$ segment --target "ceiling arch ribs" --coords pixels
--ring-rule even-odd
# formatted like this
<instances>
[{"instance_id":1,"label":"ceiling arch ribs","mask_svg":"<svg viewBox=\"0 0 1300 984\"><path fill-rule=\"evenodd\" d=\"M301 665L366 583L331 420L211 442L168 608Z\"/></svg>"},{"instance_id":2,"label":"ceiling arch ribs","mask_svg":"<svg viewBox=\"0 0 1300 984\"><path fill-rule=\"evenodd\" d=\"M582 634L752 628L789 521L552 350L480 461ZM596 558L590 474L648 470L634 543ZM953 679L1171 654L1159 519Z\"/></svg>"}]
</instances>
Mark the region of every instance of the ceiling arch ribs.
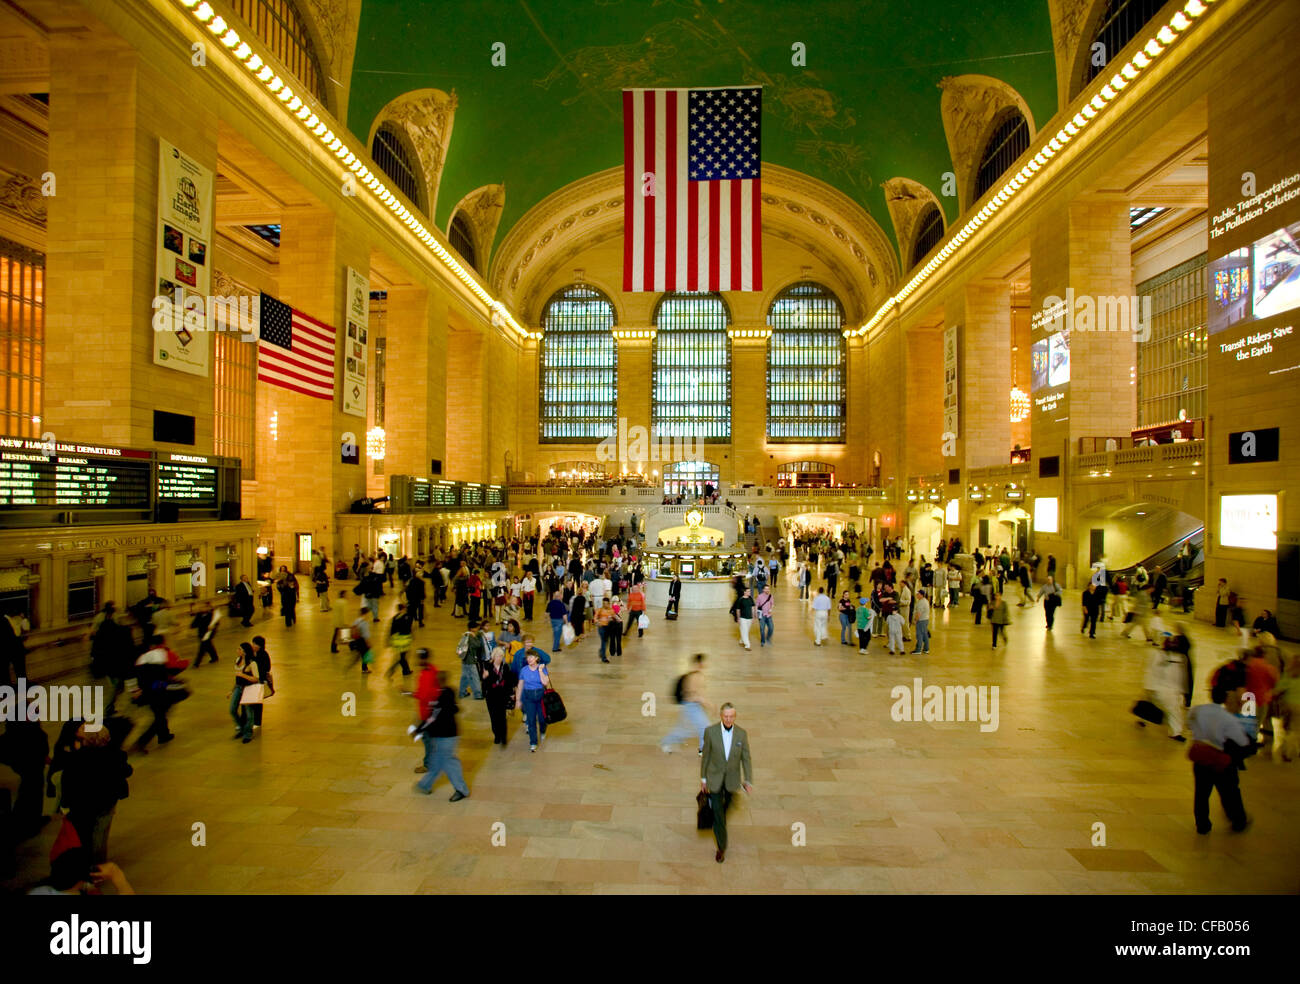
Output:
<instances>
[{"instance_id":1,"label":"ceiling arch ribs","mask_svg":"<svg viewBox=\"0 0 1300 984\"><path fill-rule=\"evenodd\" d=\"M931 203L938 208L947 229L948 217L943 204L928 186L906 177L894 177L883 182L882 187L895 232L895 238L899 245L900 268L906 272L912 266L909 262L917 237L919 221Z\"/></svg>"},{"instance_id":2,"label":"ceiling arch ribs","mask_svg":"<svg viewBox=\"0 0 1300 984\"><path fill-rule=\"evenodd\" d=\"M372 148L376 132L386 122L400 129L406 136L415 151L421 169L428 209L426 217L430 219L436 214L438 189L445 164L458 100L455 91L449 93L436 89L428 88L409 91L397 97L384 106L372 121L367 138L367 148Z\"/></svg>"},{"instance_id":3,"label":"ceiling arch ribs","mask_svg":"<svg viewBox=\"0 0 1300 984\"><path fill-rule=\"evenodd\" d=\"M1016 109L1023 115L1029 127L1031 144L1036 135L1034 120L1027 103L1012 86L989 76L968 74L946 77L939 82L942 93L940 108L957 186L961 213L966 212L975 199L975 182L982 155L989 137L1008 109Z\"/></svg>"}]
</instances>

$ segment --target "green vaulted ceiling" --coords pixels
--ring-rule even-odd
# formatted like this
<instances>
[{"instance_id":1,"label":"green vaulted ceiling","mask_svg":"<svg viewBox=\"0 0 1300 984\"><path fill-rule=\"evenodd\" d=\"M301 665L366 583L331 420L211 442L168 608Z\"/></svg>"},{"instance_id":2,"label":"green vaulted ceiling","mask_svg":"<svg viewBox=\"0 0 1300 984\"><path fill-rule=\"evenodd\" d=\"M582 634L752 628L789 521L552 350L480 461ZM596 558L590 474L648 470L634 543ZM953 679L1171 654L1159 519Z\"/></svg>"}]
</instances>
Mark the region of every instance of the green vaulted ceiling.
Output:
<instances>
[{"instance_id":1,"label":"green vaulted ceiling","mask_svg":"<svg viewBox=\"0 0 1300 984\"><path fill-rule=\"evenodd\" d=\"M1004 80L1023 96L1039 126L1056 110L1055 72L1047 0L841 0L807 3L761 0L363 0L349 106L349 127L364 142L375 117L393 98L416 88L455 90L458 103L434 221L445 230L450 211L464 195L485 184L504 183L506 199L498 240L538 201L570 182L622 162L622 88L763 85L762 159L821 178L864 206L888 234L893 234L880 184L893 176L911 177L939 193L942 173L952 169L940 113L941 77L979 73ZM792 66L792 44L806 45L806 67ZM493 45L505 43L506 67L492 66ZM946 198L947 219L955 219L956 199Z\"/></svg>"}]
</instances>

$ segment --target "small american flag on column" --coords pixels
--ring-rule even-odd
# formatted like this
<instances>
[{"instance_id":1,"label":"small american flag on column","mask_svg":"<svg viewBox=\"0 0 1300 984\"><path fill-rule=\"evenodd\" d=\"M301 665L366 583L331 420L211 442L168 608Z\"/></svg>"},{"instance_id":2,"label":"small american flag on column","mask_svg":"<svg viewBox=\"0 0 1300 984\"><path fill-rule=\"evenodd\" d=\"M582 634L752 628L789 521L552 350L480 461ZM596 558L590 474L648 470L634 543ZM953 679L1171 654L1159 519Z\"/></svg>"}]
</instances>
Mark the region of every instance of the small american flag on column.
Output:
<instances>
[{"instance_id":1,"label":"small american flag on column","mask_svg":"<svg viewBox=\"0 0 1300 984\"><path fill-rule=\"evenodd\" d=\"M761 88L757 87L709 89L624 89L625 194L624 291L757 291L762 289L760 214L760 158Z\"/></svg>"},{"instance_id":2,"label":"small american flag on column","mask_svg":"<svg viewBox=\"0 0 1300 984\"><path fill-rule=\"evenodd\" d=\"M334 399L336 334L334 329L266 294L262 294L260 304L260 323L257 376L259 380L317 398L329 400Z\"/></svg>"}]
</instances>

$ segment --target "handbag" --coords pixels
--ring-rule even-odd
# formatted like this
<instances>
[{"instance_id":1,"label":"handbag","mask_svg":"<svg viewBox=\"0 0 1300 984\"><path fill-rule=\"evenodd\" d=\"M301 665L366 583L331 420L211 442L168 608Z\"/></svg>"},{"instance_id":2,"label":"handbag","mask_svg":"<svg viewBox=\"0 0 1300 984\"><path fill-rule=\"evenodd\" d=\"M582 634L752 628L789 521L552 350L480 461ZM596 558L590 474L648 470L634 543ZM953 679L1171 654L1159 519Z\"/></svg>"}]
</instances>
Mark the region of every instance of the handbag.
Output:
<instances>
[{"instance_id":1,"label":"handbag","mask_svg":"<svg viewBox=\"0 0 1300 984\"><path fill-rule=\"evenodd\" d=\"M1144 699L1136 702L1132 709L1132 713L1136 716L1146 721L1156 725L1161 725L1164 721L1164 714L1162 710L1151 702Z\"/></svg>"},{"instance_id":2,"label":"handbag","mask_svg":"<svg viewBox=\"0 0 1300 984\"><path fill-rule=\"evenodd\" d=\"M1188 758L1196 765L1206 766L1218 771L1222 771L1232 764L1232 758L1229 754L1203 742L1194 741L1188 751Z\"/></svg>"},{"instance_id":3,"label":"handbag","mask_svg":"<svg viewBox=\"0 0 1300 984\"><path fill-rule=\"evenodd\" d=\"M649 628L650 622L648 615L643 612L638 619L638 628L642 630Z\"/></svg>"},{"instance_id":4,"label":"handbag","mask_svg":"<svg viewBox=\"0 0 1300 984\"><path fill-rule=\"evenodd\" d=\"M249 704L259 704L263 703L264 697L263 698L264 689L263 685L259 683L249 683L244 686L239 702L241 706Z\"/></svg>"},{"instance_id":5,"label":"handbag","mask_svg":"<svg viewBox=\"0 0 1300 984\"><path fill-rule=\"evenodd\" d=\"M548 688L544 692L542 702L543 715L548 725L558 723L567 718L567 711L559 694L554 689Z\"/></svg>"},{"instance_id":6,"label":"handbag","mask_svg":"<svg viewBox=\"0 0 1300 984\"><path fill-rule=\"evenodd\" d=\"M573 645L576 638L576 634L572 624L567 623L562 627L561 636L562 644L567 647Z\"/></svg>"},{"instance_id":7,"label":"handbag","mask_svg":"<svg viewBox=\"0 0 1300 984\"><path fill-rule=\"evenodd\" d=\"M710 796L702 790L697 795L697 830L708 830L713 827L714 819L713 809Z\"/></svg>"}]
</instances>

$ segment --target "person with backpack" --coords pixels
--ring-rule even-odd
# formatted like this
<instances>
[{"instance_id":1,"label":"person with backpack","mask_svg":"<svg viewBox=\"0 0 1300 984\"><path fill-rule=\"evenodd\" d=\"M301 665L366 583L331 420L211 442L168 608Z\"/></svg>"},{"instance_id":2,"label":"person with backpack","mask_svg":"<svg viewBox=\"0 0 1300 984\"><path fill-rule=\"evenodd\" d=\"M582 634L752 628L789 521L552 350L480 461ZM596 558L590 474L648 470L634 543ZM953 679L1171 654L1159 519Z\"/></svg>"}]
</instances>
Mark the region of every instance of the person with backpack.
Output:
<instances>
[{"instance_id":1,"label":"person with backpack","mask_svg":"<svg viewBox=\"0 0 1300 984\"><path fill-rule=\"evenodd\" d=\"M323 563L313 571L313 583L318 599L320 612L326 612L330 611L330 603L328 594L330 583L326 568Z\"/></svg>"},{"instance_id":2,"label":"person with backpack","mask_svg":"<svg viewBox=\"0 0 1300 984\"><path fill-rule=\"evenodd\" d=\"M484 700L480 684L482 664L487 661L487 653L482 624L475 620L470 620L458 644L456 652L462 664L462 673L458 689L459 695L462 699L472 694L475 700Z\"/></svg>"},{"instance_id":3,"label":"person with backpack","mask_svg":"<svg viewBox=\"0 0 1300 984\"><path fill-rule=\"evenodd\" d=\"M417 569L405 582L404 589L407 600L407 608L413 621L417 621L420 627L424 627L424 609L426 594L425 580Z\"/></svg>"},{"instance_id":4,"label":"person with backpack","mask_svg":"<svg viewBox=\"0 0 1300 984\"><path fill-rule=\"evenodd\" d=\"M400 665L404 678L411 676L412 671L407 661L407 654L412 642L412 618L406 604L398 603L397 611L390 625L389 644L398 656L385 673L385 679L390 679Z\"/></svg>"},{"instance_id":5,"label":"person with backpack","mask_svg":"<svg viewBox=\"0 0 1300 984\"><path fill-rule=\"evenodd\" d=\"M740 596L733 602L730 612L737 620L740 632L740 642L746 651L751 651L749 637L753 621L755 604L751 594L751 590L746 586Z\"/></svg>"},{"instance_id":6,"label":"person with backpack","mask_svg":"<svg viewBox=\"0 0 1300 984\"><path fill-rule=\"evenodd\" d=\"M702 684L705 653L696 653L692 658L692 669L678 678L674 690L674 700L680 705L682 713L679 723L659 744L664 754L671 754L673 745L693 735L697 740L697 753L702 754L704 732L710 723L702 705L703 697Z\"/></svg>"},{"instance_id":7,"label":"person with backpack","mask_svg":"<svg viewBox=\"0 0 1300 984\"><path fill-rule=\"evenodd\" d=\"M770 585L764 587L755 600L755 607L760 629L760 648L764 647L772 638L774 629L772 615L774 601Z\"/></svg>"},{"instance_id":8,"label":"person with backpack","mask_svg":"<svg viewBox=\"0 0 1300 984\"><path fill-rule=\"evenodd\" d=\"M1243 832L1250 825L1239 789L1238 771L1243 759L1255 753L1256 747L1238 716L1247 686L1246 671L1238 660L1216 670L1211 683L1211 703L1198 705L1190 710L1189 719L1193 740L1187 757L1193 762L1194 792L1194 817L1197 833L1204 835L1211 832L1212 826L1209 815L1209 799L1211 790L1217 789L1222 806L1230 821L1234 832Z\"/></svg>"},{"instance_id":9,"label":"person with backpack","mask_svg":"<svg viewBox=\"0 0 1300 984\"><path fill-rule=\"evenodd\" d=\"M447 686L446 672L437 674L437 694L430 700L420 699L423 718L418 732L425 748L424 775L416 784L416 791L429 796L439 775L445 772L454 790L449 802L457 802L469 796L469 789L464 779L462 766L456 754L457 737L458 731L455 719L458 710L454 690ZM422 665L428 661L427 650L421 649L419 657Z\"/></svg>"}]
</instances>

